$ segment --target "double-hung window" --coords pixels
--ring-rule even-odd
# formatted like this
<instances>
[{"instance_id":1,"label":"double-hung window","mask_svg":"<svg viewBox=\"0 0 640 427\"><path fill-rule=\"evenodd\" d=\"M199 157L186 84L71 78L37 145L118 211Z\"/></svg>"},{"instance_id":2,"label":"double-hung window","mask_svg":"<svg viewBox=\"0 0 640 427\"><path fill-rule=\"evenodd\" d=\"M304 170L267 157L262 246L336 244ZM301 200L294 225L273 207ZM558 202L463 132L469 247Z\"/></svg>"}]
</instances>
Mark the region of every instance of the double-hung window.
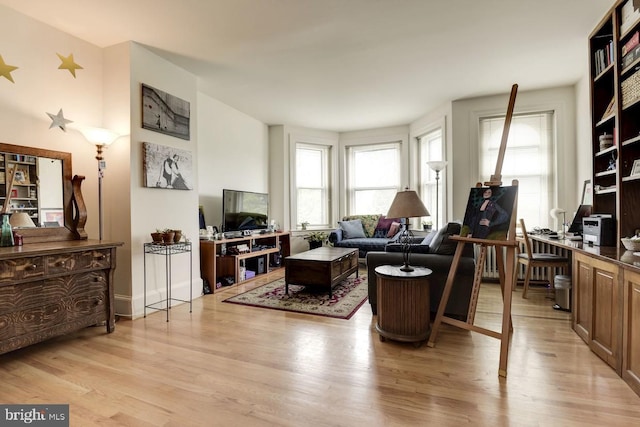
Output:
<instances>
[{"instance_id":1,"label":"double-hung window","mask_svg":"<svg viewBox=\"0 0 640 427\"><path fill-rule=\"evenodd\" d=\"M318 228L328 228L330 221L330 206L331 146L318 144L296 143L295 154L296 158L295 189L295 226L300 227L302 223L308 223L308 226Z\"/></svg>"},{"instance_id":2,"label":"double-hung window","mask_svg":"<svg viewBox=\"0 0 640 427\"><path fill-rule=\"evenodd\" d=\"M519 179L517 216L524 219L527 225L547 227L550 219L549 212L555 196L553 171L554 123L554 113L550 111L513 115L501 173L503 185L511 185L512 179ZM485 117L480 119L480 173L486 181L494 174L505 121L505 116L500 117Z\"/></svg>"},{"instance_id":3,"label":"double-hung window","mask_svg":"<svg viewBox=\"0 0 640 427\"><path fill-rule=\"evenodd\" d=\"M419 158L418 169L420 173L420 192L422 200L431 215L431 220L435 228L439 227L439 224L435 224L436 217L440 224L444 224L445 198L446 185L445 180L446 174L444 170L440 171L436 181L436 172L428 166L427 162L444 160L442 130L443 129L439 128L429 132L418 138Z\"/></svg>"},{"instance_id":4,"label":"double-hung window","mask_svg":"<svg viewBox=\"0 0 640 427\"><path fill-rule=\"evenodd\" d=\"M352 215L373 214L386 214L401 184L401 142L392 142L369 145L355 145L347 147L347 182L348 214Z\"/></svg>"}]
</instances>

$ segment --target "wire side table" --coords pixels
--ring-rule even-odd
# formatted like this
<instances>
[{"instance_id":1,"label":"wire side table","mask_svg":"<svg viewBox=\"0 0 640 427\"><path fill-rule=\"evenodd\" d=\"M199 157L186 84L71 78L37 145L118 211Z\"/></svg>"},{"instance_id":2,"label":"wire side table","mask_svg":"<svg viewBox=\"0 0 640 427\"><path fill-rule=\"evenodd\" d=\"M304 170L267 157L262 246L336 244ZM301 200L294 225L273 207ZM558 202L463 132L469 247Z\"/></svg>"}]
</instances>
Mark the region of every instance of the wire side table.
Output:
<instances>
[{"instance_id":1,"label":"wire side table","mask_svg":"<svg viewBox=\"0 0 640 427\"><path fill-rule=\"evenodd\" d=\"M179 242L181 243L167 244L145 243L144 246L144 315L145 319L147 309L160 310L166 311L166 321L169 322L169 311L171 308L171 302L174 301L189 303L189 312L192 313L192 247L191 242ZM165 274L166 298L152 303L147 304L147 271L146 267L147 255L148 254L165 256ZM172 297L172 282L171 265L173 256L185 253L189 253L189 301ZM165 305L165 307L156 307L159 305Z\"/></svg>"}]
</instances>

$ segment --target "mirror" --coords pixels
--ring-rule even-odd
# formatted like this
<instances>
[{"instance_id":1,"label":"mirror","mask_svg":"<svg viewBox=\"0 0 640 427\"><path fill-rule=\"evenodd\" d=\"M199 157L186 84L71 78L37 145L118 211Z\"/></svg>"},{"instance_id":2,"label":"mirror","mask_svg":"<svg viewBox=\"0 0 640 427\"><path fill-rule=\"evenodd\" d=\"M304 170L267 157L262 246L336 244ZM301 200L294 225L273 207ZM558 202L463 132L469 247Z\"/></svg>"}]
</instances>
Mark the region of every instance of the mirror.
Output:
<instances>
[{"instance_id":1,"label":"mirror","mask_svg":"<svg viewBox=\"0 0 640 427\"><path fill-rule=\"evenodd\" d=\"M86 220L86 213L80 189L80 183L84 177L72 180L72 170L71 153L0 143L0 176L5 175L0 181L0 204L4 204L9 197L9 213L26 212L36 225L36 228L22 228L16 229L22 235L24 244L49 241L72 240L86 238L83 227ZM10 183L5 181L10 169L15 170L14 187L9 191Z\"/></svg>"}]
</instances>

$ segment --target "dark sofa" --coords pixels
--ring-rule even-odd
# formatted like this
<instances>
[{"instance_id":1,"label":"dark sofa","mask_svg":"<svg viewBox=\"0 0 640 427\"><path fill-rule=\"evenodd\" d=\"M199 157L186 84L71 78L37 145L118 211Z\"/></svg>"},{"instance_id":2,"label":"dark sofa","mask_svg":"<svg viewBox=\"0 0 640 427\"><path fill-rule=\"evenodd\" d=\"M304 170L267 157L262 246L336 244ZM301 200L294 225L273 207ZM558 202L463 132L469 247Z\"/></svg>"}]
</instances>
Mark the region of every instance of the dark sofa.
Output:
<instances>
[{"instance_id":1,"label":"dark sofa","mask_svg":"<svg viewBox=\"0 0 640 427\"><path fill-rule=\"evenodd\" d=\"M427 267L433 271L429 277L430 295L430 308L432 319L436 315L453 259L457 242L450 240L448 236L460 234L460 223L449 223L439 231L433 232L426 237L423 244L412 245L412 252L410 258L410 265L415 266ZM457 269L453 286L445 311L445 315L461 320L466 320L472 291L475 269L474 253L472 244L467 243L465 247ZM403 265L403 257L400 244L389 244L384 251L376 251L368 252L366 256L369 301L373 314L377 314L377 285L375 268L381 265Z\"/></svg>"},{"instance_id":2,"label":"dark sofa","mask_svg":"<svg viewBox=\"0 0 640 427\"><path fill-rule=\"evenodd\" d=\"M377 214L373 215L357 215L345 217L339 222L340 226L329 234L329 241L334 247L353 248L359 250L359 258L365 258L367 253L371 251L384 251L387 244L394 242L399 235L401 219L387 218L383 215ZM354 226L358 221L360 223L359 228L355 230L348 225Z\"/></svg>"}]
</instances>

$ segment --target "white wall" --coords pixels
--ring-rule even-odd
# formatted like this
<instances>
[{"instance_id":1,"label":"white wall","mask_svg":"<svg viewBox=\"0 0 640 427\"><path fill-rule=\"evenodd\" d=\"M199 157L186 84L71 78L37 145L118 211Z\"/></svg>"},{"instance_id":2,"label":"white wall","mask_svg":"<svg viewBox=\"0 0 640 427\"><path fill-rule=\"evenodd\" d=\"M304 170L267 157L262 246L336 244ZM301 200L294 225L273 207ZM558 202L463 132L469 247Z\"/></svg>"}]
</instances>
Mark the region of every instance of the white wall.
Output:
<instances>
[{"instance_id":1,"label":"white wall","mask_svg":"<svg viewBox=\"0 0 640 427\"><path fill-rule=\"evenodd\" d=\"M198 126L196 130L199 140L198 167L199 203L203 206L206 224L220 227L222 220L222 190L225 188L244 191L269 192L269 157L268 128L265 124L202 93L198 93Z\"/></svg>"},{"instance_id":2,"label":"white wall","mask_svg":"<svg viewBox=\"0 0 640 427\"><path fill-rule=\"evenodd\" d=\"M189 272L193 272L193 290L196 296L201 295L202 283L199 274L198 203L198 180L193 181L193 190L174 190L143 187L143 142L149 142L191 152L193 176L198 176L198 113L197 80L193 75L151 52L137 43L131 43L130 48L131 71L130 76L130 100L131 142L129 153L130 159L130 191L132 283L131 302L134 315L139 315L143 312L144 282L144 257L143 244L150 241L150 233L158 229L170 228L182 230L184 235L193 241L192 261L190 266L188 254L175 255L172 259L172 297L185 300L189 295ZM190 102L190 141L141 128L141 87L143 83ZM147 257L147 301L155 301L165 297L165 256L152 255Z\"/></svg>"}]
</instances>

